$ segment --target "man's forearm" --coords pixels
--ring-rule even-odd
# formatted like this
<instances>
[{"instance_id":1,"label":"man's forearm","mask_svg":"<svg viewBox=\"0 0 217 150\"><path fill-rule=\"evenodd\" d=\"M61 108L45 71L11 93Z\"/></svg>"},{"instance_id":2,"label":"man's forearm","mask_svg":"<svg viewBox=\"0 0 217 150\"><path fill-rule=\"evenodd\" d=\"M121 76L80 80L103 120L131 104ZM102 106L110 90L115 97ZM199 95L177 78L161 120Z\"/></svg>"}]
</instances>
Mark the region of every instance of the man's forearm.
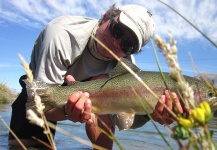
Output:
<instances>
[{"instance_id":1,"label":"man's forearm","mask_svg":"<svg viewBox=\"0 0 217 150\"><path fill-rule=\"evenodd\" d=\"M54 108L50 110L45 113L46 119L50 121L57 121L66 120L65 113L64 115L64 110L63 106L59 106L59 107Z\"/></svg>"}]
</instances>

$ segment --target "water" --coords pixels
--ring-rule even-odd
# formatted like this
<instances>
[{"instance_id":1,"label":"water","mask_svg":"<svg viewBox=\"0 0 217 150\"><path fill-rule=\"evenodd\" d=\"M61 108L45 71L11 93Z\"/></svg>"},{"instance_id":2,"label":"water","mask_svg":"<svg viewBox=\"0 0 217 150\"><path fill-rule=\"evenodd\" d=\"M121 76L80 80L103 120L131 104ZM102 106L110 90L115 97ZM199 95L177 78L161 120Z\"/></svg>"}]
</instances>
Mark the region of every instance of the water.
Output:
<instances>
[{"instance_id":1,"label":"water","mask_svg":"<svg viewBox=\"0 0 217 150\"><path fill-rule=\"evenodd\" d=\"M139 150L143 149L147 150L151 150L155 149L162 150L169 149L165 142L162 139L153 126L151 122L149 122L144 126L140 128L132 130L120 131L116 130L115 136L118 140L121 145L127 150L132 150L130 149ZM76 149L74 150L82 149L91 150L91 148L90 147L83 144L60 132L57 132L55 137L55 141L57 149L59 150ZM73 123L69 121L62 121L58 123L58 127L59 127L64 130L70 134L81 138L85 140L89 141L85 133L85 129L84 124L77 123ZM8 130L2 122L0 119L0 150L4 150L8 148L7 142L8 136ZM10 122L11 112L11 108L9 104L5 105L0 105L0 115L6 122L8 125ZM171 146L175 149L178 149L178 145L176 144L175 140L170 137L170 133L166 127L159 125L158 127ZM210 125L214 131L214 140L217 141L217 119L215 118L213 122ZM118 150L118 147L115 143L113 147L114 150Z\"/></svg>"}]
</instances>

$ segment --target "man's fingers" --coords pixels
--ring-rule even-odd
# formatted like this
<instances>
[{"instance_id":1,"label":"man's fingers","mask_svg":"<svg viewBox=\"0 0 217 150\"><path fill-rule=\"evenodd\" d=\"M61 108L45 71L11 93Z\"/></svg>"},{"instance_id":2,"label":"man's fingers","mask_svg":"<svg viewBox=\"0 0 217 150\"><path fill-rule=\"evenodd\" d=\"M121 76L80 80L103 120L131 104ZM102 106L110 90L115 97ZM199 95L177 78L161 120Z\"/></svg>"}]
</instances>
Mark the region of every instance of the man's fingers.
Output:
<instances>
[{"instance_id":1,"label":"man's fingers","mask_svg":"<svg viewBox=\"0 0 217 150\"><path fill-rule=\"evenodd\" d=\"M165 95L162 95L159 101L161 102L158 102L155 108L155 109L159 114L163 114L162 113L164 109L164 107L163 103L165 103Z\"/></svg>"},{"instance_id":2,"label":"man's fingers","mask_svg":"<svg viewBox=\"0 0 217 150\"><path fill-rule=\"evenodd\" d=\"M92 104L90 99L87 99L84 104L85 110L84 108L83 116L82 117L84 121L85 119L85 121L90 123L94 122L90 119L92 119L91 116L92 108Z\"/></svg>"},{"instance_id":3,"label":"man's fingers","mask_svg":"<svg viewBox=\"0 0 217 150\"><path fill-rule=\"evenodd\" d=\"M74 108L71 113L72 113L72 121L75 122L83 122L83 121L81 117L83 113L84 109L84 103L86 99L84 95L83 94L81 98L79 98L79 99L75 105Z\"/></svg>"},{"instance_id":4,"label":"man's fingers","mask_svg":"<svg viewBox=\"0 0 217 150\"><path fill-rule=\"evenodd\" d=\"M85 91L77 101L72 112L72 117L73 115L72 120L74 122L78 122L76 121L80 122L84 122L83 117L84 111L86 111L85 108L85 103L87 100L88 98L89 100L89 93L86 92Z\"/></svg>"},{"instance_id":5,"label":"man's fingers","mask_svg":"<svg viewBox=\"0 0 217 150\"><path fill-rule=\"evenodd\" d=\"M173 105L172 102L171 97L170 99L170 94L168 90L166 90L165 93L165 103L170 110L172 110ZM168 111L167 112L169 111L166 109L164 109Z\"/></svg>"},{"instance_id":6,"label":"man's fingers","mask_svg":"<svg viewBox=\"0 0 217 150\"><path fill-rule=\"evenodd\" d=\"M176 93L172 93L173 99L176 106L175 106L180 114L183 114L183 109L178 97Z\"/></svg>"},{"instance_id":7,"label":"man's fingers","mask_svg":"<svg viewBox=\"0 0 217 150\"><path fill-rule=\"evenodd\" d=\"M66 113L70 116L71 120L75 120L73 119L74 117L73 116L72 109L73 111L77 102L82 96L82 92L78 91L78 92L73 93L70 97L66 105L67 106L66 109Z\"/></svg>"},{"instance_id":8,"label":"man's fingers","mask_svg":"<svg viewBox=\"0 0 217 150\"><path fill-rule=\"evenodd\" d=\"M151 116L154 121L158 121L161 125L163 121L162 120L160 117L164 109L164 105L161 103L165 103L165 95L162 95L159 101L161 102L158 102L155 108L155 109L151 115Z\"/></svg>"},{"instance_id":9,"label":"man's fingers","mask_svg":"<svg viewBox=\"0 0 217 150\"><path fill-rule=\"evenodd\" d=\"M182 114L183 112L183 110L179 100L177 94L173 92L173 94L172 92L170 96L170 93L167 91L165 91L166 98L166 102L165 103L170 110L174 110L175 107L176 109L177 107L178 112ZM166 109L164 109L163 115L165 119L165 121L167 124L171 124L175 119L173 115ZM175 112L176 114L177 112L177 111Z\"/></svg>"},{"instance_id":10,"label":"man's fingers","mask_svg":"<svg viewBox=\"0 0 217 150\"><path fill-rule=\"evenodd\" d=\"M70 75L67 75L66 78L66 82L69 83L76 81L74 77Z\"/></svg>"},{"instance_id":11,"label":"man's fingers","mask_svg":"<svg viewBox=\"0 0 217 150\"><path fill-rule=\"evenodd\" d=\"M173 111L176 110L175 113L179 113L183 114L183 110L184 111L178 97L176 93L171 93L171 95L167 89L164 94L165 95L162 95L160 99L155 108L155 109L151 115L151 116L155 122L156 121L161 124L171 124L175 119L175 117L171 114L169 110ZM163 104L163 102L167 107L166 109ZM176 108L178 109L173 109Z\"/></svg>"}]
</instances>

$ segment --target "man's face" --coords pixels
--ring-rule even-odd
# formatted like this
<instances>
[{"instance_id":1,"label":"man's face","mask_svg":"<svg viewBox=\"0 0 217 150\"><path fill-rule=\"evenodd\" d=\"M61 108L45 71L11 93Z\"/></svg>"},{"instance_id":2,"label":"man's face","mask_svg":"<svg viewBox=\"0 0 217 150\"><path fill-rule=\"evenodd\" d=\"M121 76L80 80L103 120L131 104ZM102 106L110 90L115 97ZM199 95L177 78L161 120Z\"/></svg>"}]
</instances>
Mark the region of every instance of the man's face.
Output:
<instances>
[{"instance_id":1,"label":"man's face","mask_svg":"<svg viewBox=\"0 0 217 150\"><path fill-rule=\"evenodd\" d=\"M137 40L134 33L129 29L125 26L119 23L118 24L118 20L119 16L115 16L117 17L112 18L113 20L109 19L103 19L101 25L97 31L96 36L97 39L99 40L106 46L114 53L120 58L126 56L127 53L130 54L134 53L135 50L138 44L137 45ZM113 58L113 56L104 48L99 44L97 42L97 48L99 53L103 56L109 58ZM115 21L115 22L113 25L114 20Z\"/></svg>"}]
</instances>

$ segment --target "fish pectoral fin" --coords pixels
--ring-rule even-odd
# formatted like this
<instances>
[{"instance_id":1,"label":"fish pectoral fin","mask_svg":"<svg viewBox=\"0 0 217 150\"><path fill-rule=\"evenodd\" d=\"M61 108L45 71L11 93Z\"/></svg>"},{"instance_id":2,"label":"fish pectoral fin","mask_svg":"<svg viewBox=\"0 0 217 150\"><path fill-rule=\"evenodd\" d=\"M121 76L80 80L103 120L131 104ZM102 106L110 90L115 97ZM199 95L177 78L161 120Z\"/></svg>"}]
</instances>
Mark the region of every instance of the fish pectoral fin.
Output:
<instances>
[{"instance_id":1,"label":"fish pectoral fin","mask_svg":"<svg viewBox=\"0 0 217 150\"><path fill-rule=\"evenodd\" d=\"M129 129L132 125L134 121L135 113L136 112L133 111L129 112L121 112L115 115L114 114L113 121L117 126L118 126L119 130L124 130Z\"/></svg>"}]
</instances>

